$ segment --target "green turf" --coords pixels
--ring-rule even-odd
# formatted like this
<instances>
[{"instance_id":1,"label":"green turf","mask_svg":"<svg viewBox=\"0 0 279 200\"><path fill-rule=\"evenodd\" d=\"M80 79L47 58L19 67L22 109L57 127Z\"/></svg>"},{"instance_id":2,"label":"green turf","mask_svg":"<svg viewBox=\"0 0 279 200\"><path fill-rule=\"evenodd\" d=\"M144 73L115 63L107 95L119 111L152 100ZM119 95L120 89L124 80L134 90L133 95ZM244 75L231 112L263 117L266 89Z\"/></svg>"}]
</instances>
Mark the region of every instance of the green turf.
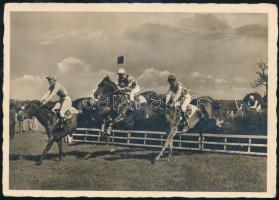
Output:
<instances>
[{"instance_id":1,"label":"green turf","mask_svg":"<svg viewBox=\"0 0 279 200\"><path fill-rule=\"evenodd\" d=\"M128 191L215 191L222 192L226 191L243 192L266 192L266 157L223 154L218 153L184 152L176 152L168 163L165 159L151 165L151 160L155 157L159 150L114 146L115 152L109 152L111 146L87 144L81 145L71 145L63 144L63 148L65 155L64 160L60 162L57 161L57 144L52 148L42 166L35 165L35 161L43 150L46 144L47 137L41 133L25 133L24 135L16 134L14 139L10 143L10 189L47 190L105 190ZM89 159L81 159L89 153L93 153Z\"/></svg>"}]
</instances>

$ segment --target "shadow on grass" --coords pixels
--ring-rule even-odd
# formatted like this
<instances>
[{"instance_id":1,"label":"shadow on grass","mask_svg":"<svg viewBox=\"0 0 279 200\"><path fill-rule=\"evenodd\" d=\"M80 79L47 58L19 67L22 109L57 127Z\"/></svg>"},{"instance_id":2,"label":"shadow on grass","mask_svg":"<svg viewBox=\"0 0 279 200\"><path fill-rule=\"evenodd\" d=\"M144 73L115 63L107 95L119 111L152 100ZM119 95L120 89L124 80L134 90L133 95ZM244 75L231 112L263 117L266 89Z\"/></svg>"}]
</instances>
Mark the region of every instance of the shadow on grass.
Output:
<instances>
[{"instance_id":1,"label":"shadow on grass","mask_svg":"<svg viewBox=\"0 0 279 200\"><path fill-rule=\"evenodd\" d=\"M91 153L87 151L71 151L63 153L63 157L72 156L82 160L94 159L99 157L107 161L114 161L119 160L132 159L147 160L152 162L153 163L154 158L158 155L159 151L157 148L156 150L141 148L131 148L119 149L111 151L110 150L115 148L108 146L108 150L98 151ZM14 154L10 154L9 160L13 161L20 160L35 161L39 160L39 159L41 155L26 155ZM198 153L200 152L186 151L174 151L172 155L173 156L182 155L191 155L194 153ZM57 159L58 157L58 153L49 153L45 156L44 160L50 160ZM163 158L167 156L168 155L168 151L166 151L162 157ZM151 153L149 153L145 152L148 151L155 151Z\"/></svg>"}]
</instances>

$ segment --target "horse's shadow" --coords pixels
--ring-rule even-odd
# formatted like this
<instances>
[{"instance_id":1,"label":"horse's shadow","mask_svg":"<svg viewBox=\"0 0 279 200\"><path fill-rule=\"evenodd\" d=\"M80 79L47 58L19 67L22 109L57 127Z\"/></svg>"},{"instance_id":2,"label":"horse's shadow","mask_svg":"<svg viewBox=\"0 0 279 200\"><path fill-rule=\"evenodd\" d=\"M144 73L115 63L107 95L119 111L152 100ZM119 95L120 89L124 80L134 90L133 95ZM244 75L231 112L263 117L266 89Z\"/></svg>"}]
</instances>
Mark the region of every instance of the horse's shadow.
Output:
<instances>
[{"instance_id":1,"label":"horse's shadow","mask_svg":"<svg viewBox=\"0 0 279 200\"><path fill-rule=\"evenodd\" d=\"M112 151L106 150L91 152L93 153L82 151L74 151L64 152L63 155L65 157L69 156L73 156L76 158L83 160L87 160L96 158L100 158L105 160L108 161L112 161L130 159L146 160L151 162L152 164L154 159L158 153L158 149L153 150L153 152L149 153L144 151L152 151L152 149L138 148L126 148L124 149L119 149ZM10 154L9 159L9 160L13 161L20 160L35 161L39 160L39 159L41 155L26 155L14 154ZM191 151L174 151L172 155L176 156L181 155L191 155L195 152ZM50 153L46 155L45 160L53 160L58 159L58 154L56 153ZM165 153L164 156L167 156L167 153ZM145 153L141 153L139 152L144 152Z\"/></svg>"}]
</instances>

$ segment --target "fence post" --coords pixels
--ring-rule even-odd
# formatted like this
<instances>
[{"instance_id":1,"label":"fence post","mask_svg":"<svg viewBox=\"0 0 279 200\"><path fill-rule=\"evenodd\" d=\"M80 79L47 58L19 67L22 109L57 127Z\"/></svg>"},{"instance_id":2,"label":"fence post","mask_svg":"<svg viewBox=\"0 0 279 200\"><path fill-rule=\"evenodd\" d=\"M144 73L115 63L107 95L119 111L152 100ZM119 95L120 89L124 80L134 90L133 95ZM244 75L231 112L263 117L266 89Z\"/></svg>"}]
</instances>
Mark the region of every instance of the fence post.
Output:
<instances>
[{"instance_id":1,"label":"fence post","mask_svg":"<svg viewBox=\"0 0 279 200\"><path fill-rule=\"evenodd\" d=\"M203 146L200 148L204 149L204 145L205 137L203 135L202 138L201 146Z\"/></svg>"},{"instance_id":2,"label":"fence post","mask_svg":"<svg viewBox=\"0 0 279 200\"><path fill-rule=\"evenodd\" d=\"M85 141L87 141L87 136L86 138L87 134L87 129L85 132Z\"/></svg>"},{"instance_id":3,"label":"fence post","mask_svg":"<svg viewBox=\"0 0 279 200\"><path fill-rule=\"evenodd\" d=\"M248 147L248 152L251 152L251 138L249 138Z\"/></svg>"},{"instance_id":4,"label":"fence post","mask_svg":"<svg viewBox=\"0 0 279 200\"><path fill-rule=\"evenodd\" d=\"M112 144L114 144L114 135L115 137L114 131L112 131Z\"/></svg>"},{"instance_id":5,"label":"fence post","mask_svg":"<svg viewBox=\"0 0 279 200\"><path fill-rule=\"evenodd\" d=\"M161 142L161 146L163 146L163 134L161 134L161 140L162 138Z\"/></svg>"},{"instance_id":6,"label":"fence post","mask_svg":"<svg viewBox=\"0 0 279 200\"><path fill-rule=\"evenodd\" d=\"M199 133L199 150L202 150L202 133Z\"/></svg>"},{"instance_id":7,"label":"fence post","mask_svg":"<svg viewBox=\"0 0 279 200\"><path fill-rule=\"evenodd\" d=\"M225 152L227 149L227 137L224 138L224 144L225 142L224 147Z\"/></svg>"},{"instance_id":8,"label":"fence post","mask_svg":"<svg viewBox=\"0 0 279 200\"><path fill-rule=\"evenodd\" d=\"M101 133L102 132L98 131L98 142L100 142Z\"/></svg>"},{"instance_id":9,"label":"fence post","mask_svg":"<svg viewBox=\"0 0 279 200\"><path fill-rule=\"evenodd\" d=\"M129 131L127 134L127 142L129 145L130 141L130 137L131 135Z\"/></svg>"},{"instance_id":10,"label":"fence post","mask_svg":"<svg viewBox=\"0 0 279 200\"><path fill-rule=\"evenodd\" d=\"M181 136L180 134L179 139L180 139L179 146L181 149Z\"/></svg>"},{"instance_id":11,"label":"fence post","mask_svg":"<svg viewBox=\"0 0 279 200\"><path fill-rule=\"evenodd\" d=\"M146 143L147 133L145 131L144 136L144 145L146 145Z\"/></svg>"}]
</instances>

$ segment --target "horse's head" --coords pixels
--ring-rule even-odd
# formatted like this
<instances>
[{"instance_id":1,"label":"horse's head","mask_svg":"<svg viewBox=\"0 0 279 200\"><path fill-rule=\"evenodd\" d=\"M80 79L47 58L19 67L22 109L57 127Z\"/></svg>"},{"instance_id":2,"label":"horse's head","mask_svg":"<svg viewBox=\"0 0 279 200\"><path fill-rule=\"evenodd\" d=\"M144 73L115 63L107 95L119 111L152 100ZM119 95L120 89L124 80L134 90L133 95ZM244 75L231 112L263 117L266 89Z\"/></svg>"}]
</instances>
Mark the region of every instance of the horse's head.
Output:
<instances>
[{"instance_id":1,"label":"horse's head","mask_svg":"<svg viewBox=\"0 0 279 200\"><path fill-rule=\"evenodd\" d=\"M117 92L117 85L111 80L109 76L106 76L98 85L98 87L94 94L94 97L98 99L103 96L111 94L115 92L116 90Z\"/></svg>"},{"instance_id":2,"label":"horse's head","mask_svg":"<svg viewBox=\"0 0 279 200\"><path fill-rule=\"evenodd\" d=\"M33 100L31 101L27 104L28 105L22 107L18 114L18 118L22 120L28 118L32 117L36 115L36 113L41 106L42 105L40 101L38 100Z\"/></svg>"}]
</instances>

